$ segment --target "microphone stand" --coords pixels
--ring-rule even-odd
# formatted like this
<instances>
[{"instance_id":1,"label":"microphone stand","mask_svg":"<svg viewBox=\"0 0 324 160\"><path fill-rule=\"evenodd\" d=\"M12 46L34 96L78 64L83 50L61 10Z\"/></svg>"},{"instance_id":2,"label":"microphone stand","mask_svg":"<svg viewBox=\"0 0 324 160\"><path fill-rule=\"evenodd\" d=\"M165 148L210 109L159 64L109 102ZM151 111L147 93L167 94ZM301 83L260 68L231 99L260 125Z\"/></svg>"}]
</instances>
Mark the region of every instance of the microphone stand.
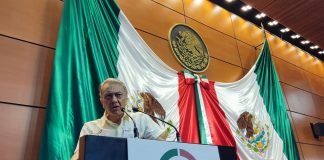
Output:
<instances>
[{"instance_id":1,"label":"microphone stand","mask_svg":"<svg viewBox=\"0 0 324 160\"><path fill-rule=\"evenodd\" d=\"M140 112L149 116L162 122L167 124L172 127L173 127L176 132L176 136L177 142L181 142L180 135L179 131L178 130L175 126L170 123L163 120L159 118L154 116L141 111L136 108L133 108L133 111L136 112Z\"/></svg>"},{"instance_id":2,"label":"microphone stand","mask_svg":"<svg viewBox=\"0 0 324 160\"><path fill-rule=\"evenodd\" d=\"M134 134L134 138L139 138L139 133L135 122L133 118L126 112L124 108L122 108L122 111L132 120L134 127L134 131L133 129Z\"/></svg>"}]
</instances>

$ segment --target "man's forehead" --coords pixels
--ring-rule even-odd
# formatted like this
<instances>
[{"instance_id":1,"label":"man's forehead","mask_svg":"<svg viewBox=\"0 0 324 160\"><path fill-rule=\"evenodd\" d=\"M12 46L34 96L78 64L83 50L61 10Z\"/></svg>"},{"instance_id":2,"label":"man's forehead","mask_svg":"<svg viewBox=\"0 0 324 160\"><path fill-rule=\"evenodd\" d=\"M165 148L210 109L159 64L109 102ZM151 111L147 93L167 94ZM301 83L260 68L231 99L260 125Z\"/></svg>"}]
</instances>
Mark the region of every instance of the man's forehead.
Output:
<instances>
[{"instance_id":1,"label":"man's forehead","mask_svg":"<svg viewBox=\"0 0 324 160\"><path fill-rule=\"evenodd\" d=\"M124 87L120 84L116 83L109 83L111 84L105 83L107 84L104 84L102 88L102 92L105 92L103 93L108 92L125 92L125 91Z\"/></svg>"}]
</instances>

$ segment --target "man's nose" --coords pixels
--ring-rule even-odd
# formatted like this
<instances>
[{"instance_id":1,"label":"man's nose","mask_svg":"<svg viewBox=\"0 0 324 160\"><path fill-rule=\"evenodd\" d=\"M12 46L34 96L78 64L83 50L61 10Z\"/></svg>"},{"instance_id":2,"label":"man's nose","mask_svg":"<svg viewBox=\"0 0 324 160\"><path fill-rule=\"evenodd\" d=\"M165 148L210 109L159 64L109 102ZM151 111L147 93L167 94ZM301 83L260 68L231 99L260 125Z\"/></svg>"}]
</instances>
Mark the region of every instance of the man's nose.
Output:
<instances>
[{"instance_id":1,"label":"man's nose","mask_svg":"<svg viewBox=\"0 0 324 160\"><path fill-rule=\"evenodd\" d=\"M114 93L112 96L112 101L115 102L117 101L117 97Z\"/></svg>"}]
</instances>

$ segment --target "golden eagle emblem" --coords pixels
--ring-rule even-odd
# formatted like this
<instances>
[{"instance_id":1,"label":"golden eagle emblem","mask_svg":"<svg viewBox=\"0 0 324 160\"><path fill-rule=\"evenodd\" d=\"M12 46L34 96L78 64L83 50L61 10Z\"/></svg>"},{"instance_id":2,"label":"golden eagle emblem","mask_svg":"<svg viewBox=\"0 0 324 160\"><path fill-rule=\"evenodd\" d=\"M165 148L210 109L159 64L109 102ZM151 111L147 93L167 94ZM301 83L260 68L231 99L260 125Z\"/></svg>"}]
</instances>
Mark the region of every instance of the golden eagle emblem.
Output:
<instances>
[{"instance_id":1,"label":"golden eagle emblem","mask_svg":"<svg viewBox=\"0 0 324 160\"><path fill-rule=\"evenodd\" d=\"M170 45L173 52L178 61L186 68L194 72L202 72L206 70L208 66L209 62L209 57L207 48L202 39L192 28L184 24L177 24L171 29L169 35L170 41Z\"/></svg>"}]
</instances>

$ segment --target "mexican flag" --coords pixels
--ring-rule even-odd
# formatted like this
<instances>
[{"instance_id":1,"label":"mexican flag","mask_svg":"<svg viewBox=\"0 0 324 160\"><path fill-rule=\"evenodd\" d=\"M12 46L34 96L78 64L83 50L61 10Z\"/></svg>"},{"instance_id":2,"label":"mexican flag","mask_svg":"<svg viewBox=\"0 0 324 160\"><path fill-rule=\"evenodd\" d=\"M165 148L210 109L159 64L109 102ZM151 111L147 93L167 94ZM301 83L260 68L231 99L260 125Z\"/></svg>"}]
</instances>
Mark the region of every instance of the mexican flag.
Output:
<instances>
[{"instance_id":1,"label":"mexican flag","mask_svg":"<svg viewBox=\"0 0 324 160\"><path fill-rule=\"evenodd\" d=\"M226 119L230 125L232 133L235 138L239 156L242 159L272 159L277 160L282 159L297 160L300 158L298 152L293 133L287 113L283 95L275 68L272 62L269 45L265 37L264 45L258 58L255 65L250 70L241 80L231 83L222 83L216 82L214 86L219 103L226 115ZM247 136L250 129L252 135Z\"/></svg>"},{"instance_id":2,"label":"mexican flag","mask_svg":"<svg viewBox=\"0 0 324 160\"><path fill-rule=\"evenodd\" d=\"M228 84L208 81L206 77L193 74L189 72L179 73L163 63L142 39L119 8L115 1L109 0L65 0L56 50L47 114L40 148L39 159L70 159L77 143L80 131L84 123L101 117L104 112L99 100L98 87L101 82L109 77L117 78L124 82L129 91L129 107L141 105L140 92L149 92L160 102L166 113L165 119L179 128L181 136L183 142L209 144L229 146L236 146L238 155L242 159L248 159L259 156L260 159L269 159L278 157L292 159L298 155L286 113L278 80L275 74L273 78L274 69L268 55L266 60L259 58L255 67L240 81ZM236 122L242 111L249 112L256 128L254 141L244 138L244 130L237 130ZM175 140L175 133L172 131L168 140ZM269 143L260 149L260 143L265 141ZM265 131L264 138L256 137ZM274 81L268 82L269 79L275 80L277 85L273 85ZM251 90L255 88L259 89L257 93ZM279 90L269 90L272 86ZM256 85L260 87L243 88ZM246 104L247 109L239 104ZM247 85L247 81L254 85Z\"/></svg>"}]
</instances>

